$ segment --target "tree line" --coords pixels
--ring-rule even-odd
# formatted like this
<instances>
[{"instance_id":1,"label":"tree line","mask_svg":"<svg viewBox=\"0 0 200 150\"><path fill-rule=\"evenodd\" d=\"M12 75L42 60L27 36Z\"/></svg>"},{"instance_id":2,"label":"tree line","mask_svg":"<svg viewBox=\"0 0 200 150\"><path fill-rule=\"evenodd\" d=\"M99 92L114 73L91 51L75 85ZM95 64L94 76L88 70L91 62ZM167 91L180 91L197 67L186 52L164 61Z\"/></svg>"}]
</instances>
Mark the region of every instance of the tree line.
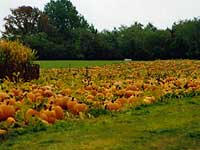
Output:
<instances>
[{"instance_id":1,"label":"tree line","mask_svg":"<svg viewBox=\"0 0 200 150\"><path fill-rule=\"evenodd\" d=\"M129 58L135 60L173 59L200 59L200 18L196 18L175 22L171 28L161 29L156 28L153 24L149 23L145 26L137 21L130 26L121 26L110 31L106 30L99 32L93 25L88 23L86 19L79 13L73 5L70 0L52 0L46 4L43 11L39 10L38 8L34 8L30 6L21 6L15 9L11 9L11 14L4 18L5 22L5 30L2 34L2 38L10 40L19 40L31 48L36 50L38 54L38 58L43 60L48 59L70 59L105 60Z\"/></svg>"}]
</instances>

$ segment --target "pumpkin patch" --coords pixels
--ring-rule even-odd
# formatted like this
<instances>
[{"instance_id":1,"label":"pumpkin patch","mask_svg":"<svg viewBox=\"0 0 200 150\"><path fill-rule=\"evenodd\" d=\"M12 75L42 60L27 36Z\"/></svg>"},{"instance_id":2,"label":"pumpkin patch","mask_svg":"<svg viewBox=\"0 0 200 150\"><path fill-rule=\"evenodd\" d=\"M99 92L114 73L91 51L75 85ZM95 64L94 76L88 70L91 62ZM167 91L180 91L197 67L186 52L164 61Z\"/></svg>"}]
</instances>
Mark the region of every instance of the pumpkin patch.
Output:
<instances>
[{"instance_id":1,"label":"pumpkin patch","mask_svg":"<svg viewBox=\"0 0 200 150\"><path fill-rule=\"evenodd\" d=\"M60 120L66 120L70 118L75 118L80 117L80 114L85 114L84 117L90 116L90 110L101 109L112 112L118 112L126 110L139 105L149 105L158 101L162 101L163 99L189 97L200 95L200 61L188 60L178 60L176 61L170 60L164 61L134 62L129 62L90 68L85 71L85 68L73 69L61 68L63 69L41 69L41 75L39 79L28 82L20 82L13 84L8 80L4 80L0 87L0 128L6 124L11 128L14 123L21 127L28 125L35 119L47 124L52 124Z\"/></svg>"}]
</instances>

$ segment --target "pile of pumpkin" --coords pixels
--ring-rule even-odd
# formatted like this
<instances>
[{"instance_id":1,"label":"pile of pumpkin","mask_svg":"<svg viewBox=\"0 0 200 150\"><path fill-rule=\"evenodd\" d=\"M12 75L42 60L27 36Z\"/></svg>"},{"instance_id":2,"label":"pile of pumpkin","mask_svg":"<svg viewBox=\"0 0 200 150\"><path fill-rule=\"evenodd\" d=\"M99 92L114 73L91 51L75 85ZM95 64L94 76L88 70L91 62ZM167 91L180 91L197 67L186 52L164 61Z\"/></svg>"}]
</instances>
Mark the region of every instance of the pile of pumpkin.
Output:
<instances>
[{"instance_id":1,"label":"pile of pumpkin","mask_svg":"<svg viewBox=\"0 0 200 150\"><path fill-rule=\"evenodd\" d=\"M104 101L99 101L95 100L95 97L102 96L103 98L104 94L103 93L99 93L95 90L91 88L87 87L85 88L91 93L87 95L85 102L78 100L78 98L72 97L72 90L68 88L63 90L58 94L56 94L52 91L50 86L39 86L33 85L31 91L27 92L23 91L19 89L13 89L8 93L4 92L0 92L0 121L6 121L9 126L10 126L18 122L17 118L15 117L19 112L23 117L23 125L29 124L29 121L34 117L35 117L45 123L50 124L54 123L58 120L64 119L67 115L71 114L74 116L83 115L87 114L90 109L90 107L94 108L98 108L107 109L110 111L118 111L122 109L125 105L129 105L134 103L138 101L138 97L135 96L133 91L129 90L124 93L121 93L125 91L118 91L118 95L125 94L125 97L120 97L113 100L109 99ZM143 102L147 104L153 103L156 99L152 96L148 96L144 98ZM109 93L107 93L106 97L109 97Z\"/></svg>"},{"instance_id":2,"label":"pile of pumpkin","mask_svg":"<svg viewBox=\"0 0 200 150\"><path fill-rule=\"evenodd\" d=\"M10 95L8 93L4 92L0 92L0 121L5 121L10 125L14 123L15 123L15 114L21 111L21 107L27 107L26 111L24 113L24 123L27 124L32 117L36 117L47 123L53 123L57 120L64 119L64 111L67 110L74 114L75 115L79 115L80 113L84 113L88 111L88 107L86 104L78 102L75 98L65 95L60 95L62 94L55 95L52 91L45 87L40 88L36 89L28 93L22 92L21 90L15 89L14 89Z\"/></svg>"},{"instance_id":3,"label":"pile of pumpkin","mask_svg":"<svg viewBox=\"0 0 200 150\"><path fill-rule=\"evenodd\" d=\"M24 125L30 124L34 117L35 118L47 124L52 124L59 120L67 119L68 117L87 116L94 109L105 109L109 111L119 111L129 109L130 107L142 104L152 104L161 97L171 93L183 94L193 92L200 92L200 80L199 76L200 72L199 69L194 70L194 68L200 68L200 62L176 62L166 61L162 63L161 62L135 63L121 64L104 67L97 67L92 70L89 70L86 77L83 70L78 72L69 72L69 69L63 69L43 70L45 73L41 75L39 80L26 83L17 83L17 89L15 89L16 85L6 82L2 84L3 89L0 93L0 126L2 122L7 124L7 126L12 126L17 124ZM45 84L49 86L41 86Z\"/></svg>"}]
</instances>

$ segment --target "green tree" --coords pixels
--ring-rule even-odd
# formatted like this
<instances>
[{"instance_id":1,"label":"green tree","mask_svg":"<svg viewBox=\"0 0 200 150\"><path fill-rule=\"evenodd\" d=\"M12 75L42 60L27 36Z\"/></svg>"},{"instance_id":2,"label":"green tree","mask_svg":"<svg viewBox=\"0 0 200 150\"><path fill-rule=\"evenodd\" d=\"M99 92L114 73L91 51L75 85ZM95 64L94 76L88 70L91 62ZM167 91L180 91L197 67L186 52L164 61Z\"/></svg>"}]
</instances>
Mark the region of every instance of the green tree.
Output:
<instances>
[{"instance_id":1,"label":"green tree","mask_svg":"<svg viewBox=\"0 0 200 150\"><path fill-rule=\"evenodd\" d=\"M54 1L56 0L52 0L48 3L47 3L44 9L45 14L47 14L50 20L51 24L53 24L59 31L60 32L65 34L67 33L71 33L69 32L78 28L85 28L89 27L88 23L87 22L82 15L81 16L73 5L69 0L60 0Z\"/></svg>"},{"instance_id":2,"label":"green tree","mask_svg":"<svg viewBox=\"0 0 200 150\"><path fill-rule=\"evenodd\" d=\"M177 55L182 55L186 58L191 58L200 59L200 19L196 18L195 18L191 20L187 20L181 21L173 25L172 30L174 31L175 37L172 47L176 47Z\"/></svg>"}]
</instances>

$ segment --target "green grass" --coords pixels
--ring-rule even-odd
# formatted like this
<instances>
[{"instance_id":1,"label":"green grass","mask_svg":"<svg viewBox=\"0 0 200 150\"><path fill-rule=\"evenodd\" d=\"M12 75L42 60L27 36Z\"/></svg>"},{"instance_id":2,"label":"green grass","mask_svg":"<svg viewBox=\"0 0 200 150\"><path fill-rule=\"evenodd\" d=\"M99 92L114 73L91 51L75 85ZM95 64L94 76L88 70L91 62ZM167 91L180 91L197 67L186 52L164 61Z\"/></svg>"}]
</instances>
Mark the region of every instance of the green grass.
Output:
<instances>
[{"instance_id":1,"label":"green grass","mask_svg":"<svg viewBox=\"0 0 200 150\"><path fill-rule=\"evenodd\" d=\"M80 150L100 150L104 149L113 150L199 150L200 146L200 96L195 98L185 98L180 100L174 99L166 102L158 103L153 105L136 107L137 108L121 113L115 113L91 119L68 121L66 122L62 121L50 127L44 128L44 131L34 132L29 131L13 136L8 137L8 140L3 141L0 145L0 150L27 150L25 149L34 150Z\"/></svg>"},{"instance_id":2,"label":"green grass","mask_svg":"<svg viewBox=\"0 0 200 150\"><path fill-rule=\"evenodd\" d=\"M107 65L116 63L120 63L124 61L105 61L101 60L97 61L94 61L90 60L92 61L78 60L50 60L48 61L36 61L33 63L40 64L41 68L66 68L73 67L71 68L84 67L100 66Z\"/></svg>"}]
</instances>

